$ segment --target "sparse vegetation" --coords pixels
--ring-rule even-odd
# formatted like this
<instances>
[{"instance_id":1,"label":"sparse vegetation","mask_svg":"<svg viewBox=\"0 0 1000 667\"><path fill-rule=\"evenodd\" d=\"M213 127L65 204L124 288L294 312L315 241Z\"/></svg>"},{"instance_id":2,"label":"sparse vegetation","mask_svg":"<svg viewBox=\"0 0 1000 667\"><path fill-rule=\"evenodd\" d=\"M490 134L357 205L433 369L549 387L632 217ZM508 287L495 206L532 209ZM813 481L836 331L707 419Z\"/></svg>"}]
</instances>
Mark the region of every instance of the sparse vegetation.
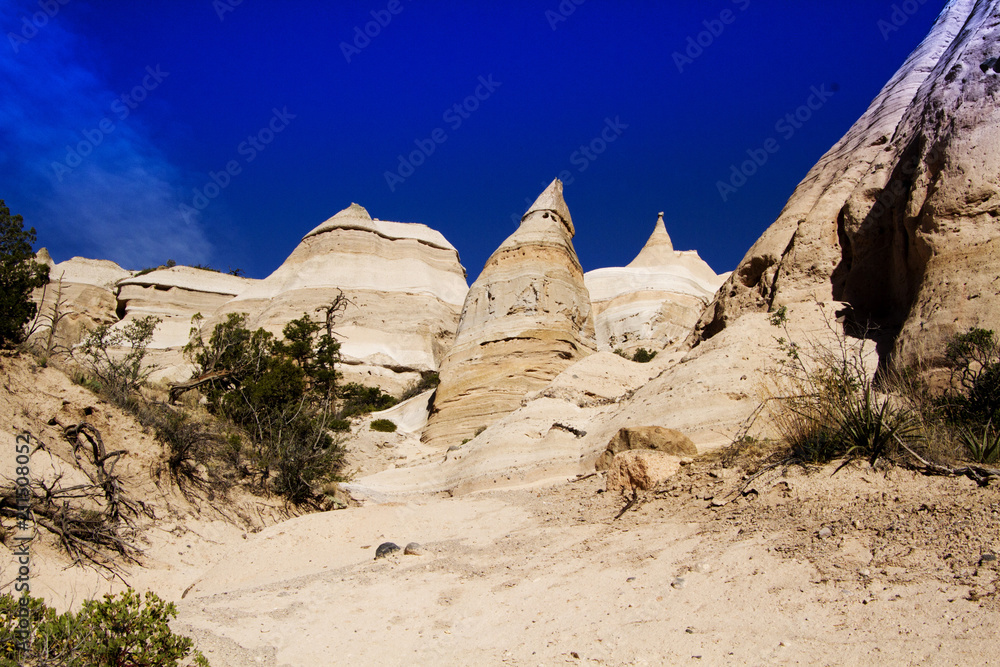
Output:
<instances>
[{"instance_id":1,"label":"sparse vegetation","mask_svg":"<svg viewBox=\"0 0 1000 667\"><path fill-rule=\"evenodd\" d=\"M150 591L141 596L130 588L118 596L107 594L100 600L87 600L77 614L70 611L59 614L40 599L26 595L19 599L8 593L0 595L0 667L32 666L38 667L59 665L65 667L175 667L187 658L200 667L208 667L208 661L194 646L190 638L172 633L168 622L177 615L175 606ZM19 623L27 612L27 635L19 632Z\"/></svg>"},{"instance_id":2,"label":"sparse vegetation","mask_svg":"<svg viewBox=\"0 0 1000 667\"><path fill-rule=\"evenodd\" d=\"M1000 350L992 331L974 329L954 337L945 352L953 380L951 388L935 398L913 370L884 371L875 376L864 366L865 342L837 335L838 347L832 350L815 345L803 346L792 340L787 331L787 313L783 307L771 314L770 324L784 328L787 336L775 338L785 357L772 375L772 385L758 412L766 412L785 445L784 460L816 465L840 458L866 458L872 466L880 458L915 461L926 470L937 474L967 474L980 483L997 472L969 467L953 468L949 465L957 456L981 465L996 463L1000 454L1000 434L992 425L997 414L1000 373ZM743 431L740 442L751 441Z\"/></svg>"},{"instance_id":3,"label":"sparse vegetation","mask_svg":"<svg viewBox=\"0 0 1000 667\"><path fill-rule=\"evenodd\" d=\"M438 372L421 372L421 379L408 387L401 396L399 400L401 402L407 400L424 392L437 387L440 383L440 378Z\"/></svg>"},{"instance_id":4,"label":"sparse vegetation","mask_svg":"<svg viewBox=\"0 0 1000 667\"><path fill-rule=\"evenodd\" d=\"M21 343L24 339L26 326L35 316L38 307L31 299L31 291L49 282L49 266L36 262L33 246L36 240L35 228L24 230L22 215L11 215L4 201L0 199L0 347L8 347Z\"/></svg>"},{"instance_id":5,"label":"sparse vegetation","mask_svg":"<svg viewBox=\"0 0 1000 667\"><path fill-rule=\"evenodd\" d=\"M376 431L389 433L397 431L397 425L389 419L376 419L371 422L370 429Z\"/></svg>"},{"instance_id":6,"label":"sparse vegetation","mask_svg":"<svg viewBox=\"0 0 1000 667\"><path fill-rule=\"evenodd\" d=\"M387 409L397 404L398 400L376 387L369 387L355 383L349 383L341 387L339 394L341 401L340 408L337 415L341 420L356 416Z\"/></svg>"},{"instance_id":7,"label":"sparse vegetation","mask_svg":"<svg viewBox=\"0 0 1000 667\"><path fill-rule=\"evenodd\" d=\"M657 355L657 351L649 351L644 348L640 348L633 354L632 361L639 363L648 363Z\"/></svg>"},{"instance_id":8,"label":"sparse vegetation","mask_svg":"<svg viewBox=\"0 0 1000 667\"><path fill-rule=\"evenodd\" d=\"M121 405L129 396L136 392L154 369L144 364L148 348L156 328L161 320L153 316L145 316L128 322L120 328L110 324L104 324L91 331L81 344L78 351L85 366L101 388L102 393L114 399Z\"/></svg>"},{"instance_id":9,"label":"sparse vegetation","mask_svg":"<svg viewBox=\"0 0 1000 667\"><path fill-rule=\"evenodd\" d=\"M648 363L657 355L657 351L650 351L644 348L640 348L634 352L630 358L621 348L615 348L614 354L626 359L639 363Z\"/></svg>"},{"instance_id":10,"label":"sparse vegetation","mask_svg":"<svg viewBox=\"0 0 1000 667\"><path fill-rule=\"evenodd\" d=\"M215 326L207 343L197 327L187 350L199 368L199 375L212 378L202 386L210 411L239 427L252 445L244 450L264 485L275 490L296 503L312 498L315 488L336 477L343 457L342 444L330 435L330 431L343 426L334 410L339 344L320 323L314 322L306 314L285 326L281 341L263 329L247 329L245 314L230 314L227 320Z\"/></svg>"}]
</instances>

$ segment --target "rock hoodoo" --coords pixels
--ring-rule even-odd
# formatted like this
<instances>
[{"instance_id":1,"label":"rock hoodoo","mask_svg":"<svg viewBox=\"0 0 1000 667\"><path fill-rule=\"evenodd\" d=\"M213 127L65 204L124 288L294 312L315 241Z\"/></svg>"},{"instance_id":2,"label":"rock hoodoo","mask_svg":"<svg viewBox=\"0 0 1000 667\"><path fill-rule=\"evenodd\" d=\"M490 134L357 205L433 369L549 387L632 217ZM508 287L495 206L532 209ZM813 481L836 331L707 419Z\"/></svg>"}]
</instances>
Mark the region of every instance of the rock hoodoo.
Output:
<instances>
[{"instance_id":1,"label":"rock hoodoo","mask_svg":"<svg viewBox=\"0 0 1000 667\"><path fill-rule=\"evenodd\" d=\"M754 244L701 319L694 341L706 339L735 324L743 314L798 303L836 300L850 304L851 318L859 325L875 324L886 336L883 352L893 351L903 363L933 364L951 335L975 325L993 329L1000 313L1000 161L1000 78L981 65L995 55L1000 22L1000 3L995 0L950 0L930 32L875 99L864 115L804 178L779 217Z\"/></svg>"},{"instance_id":2,"label":"rock hoodoo","mask_svg":"<svg viewBox=\"0 0 1000 667\"><path fill-rule=\"evenodd\" d=\"M527 394L544 388L563 369L596 350L590 299L572 241L575 231L563 194L561 181L555 179L526 212L517 231L504 241L489 259L466 297L455 343L440 367L441 381L423 440L443 449L475 436L477 432L519 407Z\"/></svg>"},{"instance_id":3,"label":"rock hoodoo","mask_svg":"<svg viewBox=\"0 0 1000 667\"><path fill-rule=\"evenodd\" d=\"M423 371L434 371L452 341L468 287L457 251L440 233L423 224L374 220L362 206L352 204L309 232L282 265L269 276L255 284L224 305L211 320L215 322L231 312L248 312L250 324L279 334L285 324L306 312L318 319L316 309L328 305L340 289L351 302L335 327L342 346L344 380L379 386L388 392L399 393Z\"/></svg>"},{"instance_id":4,"label":"rock hoodoo","mask_svg":"<svg viewBox=\"0 0 1000 667\"><path fill-rule=\"evenodd\" d=\"M626 267L603 268L588 272L584 277L593 305L597 341L602 350L620 349L628 355L639 349L663 350L686 338L723 281L695 251L675 251L666 229L661 211L650 237L638 256Z\"/></svg>"},{"instance_id":5,"label":"rock hoodoo","mask_svg":"<svg viewBox=\"0 0 1000 667\"><path fill-rule=\"evenodd\" d=\"M149 315L161 318L150 345L151 349L181 348L188 343L193 316L197 313L207 316L258 281L213 271L185 266L173 266L126 278L118 283L118 311L125 321Z\"/></svg>"},{"instance_id":6,"label":"rock hoodoo","mask_svg":"<svg viewBox=\"0 0 1000 667\"><path fill-rule=\"evenodd\" d=\"M39 303L39 320L44 324L51 315L56 299L60 301L60 317L52 341L56 346L69 347L81 341L88 331L102 324L110 324L117 321L116 283L133 274L110 260L96 260L77 257L58 263L54 263L46 248L41 248L35 259L50 266L50 284L43 289L36 290L35 298ZM48 330L44 326L36 333L36 341L47 344Z\"/></svg>"}]
</instances>

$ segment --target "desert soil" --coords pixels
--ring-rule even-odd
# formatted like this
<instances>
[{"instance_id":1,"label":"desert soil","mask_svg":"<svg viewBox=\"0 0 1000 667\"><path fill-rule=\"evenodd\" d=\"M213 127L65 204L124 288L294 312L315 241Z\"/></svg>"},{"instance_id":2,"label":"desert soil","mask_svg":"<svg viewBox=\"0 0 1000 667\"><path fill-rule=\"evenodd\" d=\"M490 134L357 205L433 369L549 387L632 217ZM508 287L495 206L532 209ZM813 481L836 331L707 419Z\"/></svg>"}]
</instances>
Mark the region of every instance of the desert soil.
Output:
<instances>
[{"instance_id":1,"label":"desert soil","mask_svg":"<svg viewBox=\"0 0 1000 667\"><path fill-rule=\"evenodd\" d=\"M142 565L121 568L124 581L179 603L174 629L193 636L214 667L362 665L527 665L802 664L961 665L1000 664L1000 642L996 628L1000 603L1000 482L981 489L968 479L923 477L903 469L867 467L777 468L755 478L717 454L697 459L656 492L649 492L616 520L627 499L603 492L604 480L597 475L579 480L551 479L531 487L489 490L454 497L424 496L290 518L280 503L241 495L185 498L159 473L161 447L131 419L56 372L25 361L1 359L0 423L6 424L2 465L9 469L14 433L30 429L47 447L32 457L33 474L57 475L73 457L57 422L87 420L101 429L109 448L129 448L119 467L131 498L143 500L157 518L140 520L135 542L143 550ZM69 567L65 556L44 533L32 549L32 593L63 609L125 585L89 568ZM376 548L385 541L422 544L424 555L374 559ZM12 586L13 555L0 544L0 591ZM387 462L398 455L392 447L374 447Z\"/></svg>"},{"instance_id":2,"label":"desert soil","mask_svg":"<svg viewBox=\"0 0 1000 667\"><path fill-rule=\"evenodd\" d=\"M997 664L1000 646L996 626L1000 604L996 555L1000 550L1000 487L979 488L966 479L926 478L896 467L873 471L864 464L840 470L777 469L747 483L742 470L697 460L657 493L648 494L615 520L626 499L602 492L601 476L522 489L488 491L455 498L422 498L305 516L262 530L205 571L180 605L178 628L193 635L214 665L324 665L336 663L394 665L492 665L835 664L934 665ZM426 554L374 560L376 547L384 541L422 543Z\"/></svg>"}]
</instances>

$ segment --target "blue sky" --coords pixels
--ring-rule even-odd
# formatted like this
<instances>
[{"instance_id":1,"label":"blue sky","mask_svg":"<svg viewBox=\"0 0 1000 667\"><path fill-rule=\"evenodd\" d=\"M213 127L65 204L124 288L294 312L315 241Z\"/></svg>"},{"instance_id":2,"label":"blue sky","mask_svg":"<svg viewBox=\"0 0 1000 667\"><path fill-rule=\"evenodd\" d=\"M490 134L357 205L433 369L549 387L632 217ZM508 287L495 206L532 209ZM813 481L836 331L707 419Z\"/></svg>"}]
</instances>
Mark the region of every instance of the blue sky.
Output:
<instances>
[{"instance_id":1,"label":"blue sky","mask_svg":"<svg viewBox=\"0 0 1000 667\"><path fill-rule=\"evenodd\" d=\"M76 255L112 259L131 269L165 262L202 263L262 278L278 267L307 231L355 201L377 218L429 224L457 246L471 282L543 186L561 173L577 232L575 244L585 270L626 264L637 254L662 209L677 249L696 249L719 272L730 270L776 216L808 169L851 125L926 33L944 4L942 0L833 0L795 3L772 0L713 0L682 2L587 0L518 1L388 0L328 2L243 0L166 1L0 0L0 196L38 235L57 261ZM732 172L753 158L745 181Z\"/></svg>"}]
</instances>

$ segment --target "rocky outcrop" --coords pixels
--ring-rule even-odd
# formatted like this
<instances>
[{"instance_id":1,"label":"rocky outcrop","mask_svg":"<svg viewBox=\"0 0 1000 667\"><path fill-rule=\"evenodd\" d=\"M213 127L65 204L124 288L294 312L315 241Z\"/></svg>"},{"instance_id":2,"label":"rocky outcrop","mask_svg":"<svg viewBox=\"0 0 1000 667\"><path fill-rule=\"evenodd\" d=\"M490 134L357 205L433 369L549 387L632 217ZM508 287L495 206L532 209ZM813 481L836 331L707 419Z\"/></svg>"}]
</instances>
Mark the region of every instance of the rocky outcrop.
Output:
<instances>
[{"instance_id":1,"label":"rocky outcrop","mask_svg":"<svg viewBox=\"0 0 1000 667\"><path fill-rule=\"evenodd\" d=\"M601 350L620 350L629 356L640 348L656 351L665 349L687 338L704 310L725 278L718 276L696 251L676 251L666 230L661 212L651 235L640 253L628 266L598 269L585 274L585 282L591 296L598 344Z\"/></svg>"},{"instance_id":2,"label":"rocky outcrop","mask_svg":"<svg viewBox=\"0 0 1000 667\"><path fill-rule=\"evenodd\" d=\"M160 269L127 278L118 283L118 311L124 322L137 318L150 315L158 317L161 321L154 333L149 349L183 348L188 342L193 316L198 313L206 317L257 282L251 279L185 266Z\"/></svg>"},{"instance_id":3,"label":"rocky outcrop","mask_svg":"<svg viewBox=\"0 0 1000 667\"><path fill-rule=\"evenodd\" d=\"M557 179L543 192L523 216L520 226L491 256L466 297L455 343L440 367L441 380L423 440L443 449L472 437L503 416L517 409L526 395L540 390L565 368L596 349L589 294L572 242L575 231L562 191L562 183Z\"/></svg>"},{"instance_id":4,"label":"rocky outcrop","mask_svg":"<svg viewBox=\"0 0 1000 667\"><path fill-rule=\"evenodd\" d=\"M36 261L49 265L50 283L45 288L36 290L34 297L39 306L37 331L33 338L34 345L42 350L52 345L54 349L66 349L81 341L88 331L102 324L110 324L117 321L116 283L133 274L110 260L96 260L77 257L58 263L54 262L46 249L42 247L36 255ZM58 320L53 335L50 340L48 326L54 314Z\"/></svg>"},{"instance_id":5,"label":"rocky outcrop","mask_svg":"<svg viewBox=\"0 0 1000 667\"><path fill-rule=\"evenodd\" d=\"M337 320L336 329L345 363L343 370L345 380L378 386L395 394L420 377L420 372L435 370L452 341L468 286L456 249L438 232L422 224L373 220L363 207L353 204L310 231L280 267L220 308L209 324L219 321L229 312L247 312L251 326L261 326L279 335L284 325L306 313L318 319L317 309L329 305L340 290L349 299L348 307Z\"/></svg>"},{"instance_id":6,"label":"rocky outcrop","mask_svg":"<svg viewBox=\"0 0 1000 667\"><path fill-rule=\"evenodd\" d=\"M677 430L657 426L623 427L614 436L595 464L596 471L608 470L616 454L625 451L642 449L653 450L676 456L694 456L698 454L697 448L687 436Z\"/></svg>"},{"instance_id":7,"label":"rocky outcrop","mask_svg":"<svg viewBox=\"0 0 1000 667\"><path fill-rule=\"evenodd\" d=\"M859 326L876 325L884 333L883 362L892 351L903 364L934 364L950 335L974 325L993 329L1000 313L1000 113L1000 78L986 63L998 55L1000 4L997 0L950 0L928 35L871 104L864 115L806 176L775 223L755 243L701 319L693 343L711 337L737 322L743 314L795 303L837 300L848 303L847 320Z\"/></svg>"},{"instance_id":8,"label":"rocky outcrop","mask_svg":"<svg viewBox=\"0 0 1000 667\"><path fill-rule=\"evenodd\" d=\"M618 453L614 456L607 473L606 488L607 492L618 492L624 495L631 495L638 491L648 491L675 475L680 469L681 457L653 450L630 450Z\"/></svg>"}]
</instances>

